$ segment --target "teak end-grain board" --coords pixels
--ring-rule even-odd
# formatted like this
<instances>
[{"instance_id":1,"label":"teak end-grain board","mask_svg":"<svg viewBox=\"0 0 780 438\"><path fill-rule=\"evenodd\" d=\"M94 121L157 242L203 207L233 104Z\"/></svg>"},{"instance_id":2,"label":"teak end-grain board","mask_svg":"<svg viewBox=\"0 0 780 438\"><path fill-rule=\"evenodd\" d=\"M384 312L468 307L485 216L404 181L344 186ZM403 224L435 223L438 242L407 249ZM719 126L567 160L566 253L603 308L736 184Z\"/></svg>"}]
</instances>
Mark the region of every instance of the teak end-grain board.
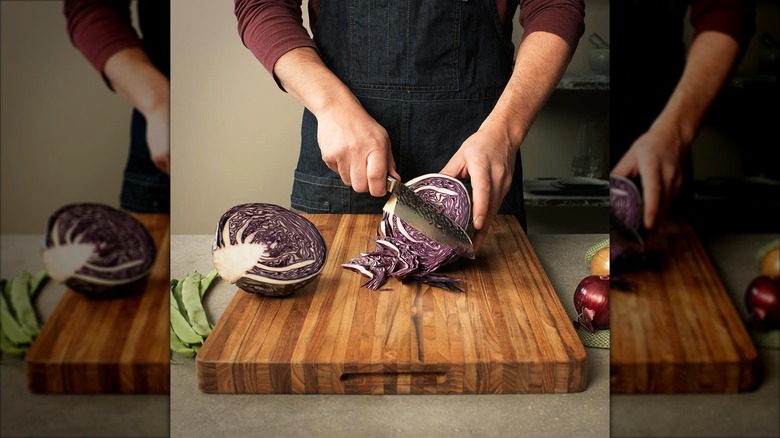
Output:
<instances>
[{"instance_id":1,"label":"teak end-grain board","mask_svg":"<svg viewBox=\"0 0 780 438\"><path fill-rule=\"evenodd\" d=\"M759 380L757 352L731 299L691 225L682 219L677 219L664 226L656 240L657 252L664 255L658 268L624 274L625 279L632 284L631 291L611 290L611 338L610 361L612 393L732 393L749 391L755 388Z\"/></svg>"},{"instance_id":2,"label":"teak end-grain board","mask_svg":"<svg viewBox=\"0 0 780 438\"><path fill-rule=\"evenodd\" d=\"M30 348L25 359L28 386L31 391L41 393L168 393L170 357L169 348L169 283L170 279L169 218L168 214L136 214L137 218L147 227L157 246L157 256L152 270L146 279L135 285L132 292L113 298L91 298L68 289Z\"/></svg>"},{"instance_id":3,"label":"teak end-grain board","mask_svg":"<svg viewBox=\"0 0 780 438\"><path fill-rule=\"evenodd\" d=\"M389 279L383 290L373 291L361 286L368 278L339 266L362 252L373 250L380 215L332 215L306 215L322 232L328 248L328 261L317 281L285 298L269 298L238 290L195 359L200 390L211 393L420 394L497 393L561 393L582 391L587 385L586 352L537 257L514 216L498 216L476 260L460 260L446 272L465 281L466 292L460 293Z\"/></svg>"}]
</instances>

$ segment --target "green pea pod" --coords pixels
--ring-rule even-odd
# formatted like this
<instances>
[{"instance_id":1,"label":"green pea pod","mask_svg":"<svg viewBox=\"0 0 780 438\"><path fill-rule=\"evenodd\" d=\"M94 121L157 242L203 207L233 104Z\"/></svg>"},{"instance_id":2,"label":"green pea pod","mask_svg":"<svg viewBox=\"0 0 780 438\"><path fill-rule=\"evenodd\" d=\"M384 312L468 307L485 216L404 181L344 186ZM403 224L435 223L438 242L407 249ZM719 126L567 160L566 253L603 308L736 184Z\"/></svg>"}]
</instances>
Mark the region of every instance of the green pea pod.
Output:
<instances>
[{"instance_id":1,"label":"green pea pod","mask_svg":"<svg viewBox=\"0 0 780 438\"><path fill-rule=\"evenodd\" d=\"M199 292L201 300L202 300L206 292L215 278L217 277L218 273L216 269L213 269L209 274L201 279L200 284L200 288Z\"/></svg>"},{"instance_id":2,"label":"green pea pod","mask_svg":"<svg viewBox=\"0 0 780 438\"><path fill-rule=\"evenodd\" d=\"M30 291L31 277L26 271L18 276L14 282L11 292L10 301L11 306L21 329L33 338L40 332L40 328L35 311L32 304Z\"/></svg>"},{"instance_id":3,"label":"green pea pod","mask_svg":"<svg viewBox=\"0 0 780 438\"><path fill-rule=\"evenodd\" d=\"M22 346L16 345L11 341L7 337L4 332L0 332L0 350L5 353L20 357L24 355L28 349L27 346Z\"/></svg>"},{"instance_id":4,"label":"green pea pod","mask_svg":"<svg viewBox=\"0 0 780 438\"><path fill-rule=\"evenodd\" d=\"M170 307L170 323L171 327L180 339L186 344L194 344L203 343L203 338L194 331L190 325L179 311L177 307L172 300Z\"/></svg>"},{"instance_id":5,"label":"green pea pod","mask_svg":"<svg viewBox=\"0 0 780 438\"><path fill-rule=\"evenodd\" d=\"M170 350L173 352L186 357L194 357L196 352L191 348L186 346L176 334L172 327L170 329Z\"/></svg>"},{"instance_id":6,"label":"green pea pod","mask_svg":"<svg viewBox=\"0 0 780 438\"><path fill-rule=\"evenodd\" d=\"M173 298L172 303L175 303L178 309L180 314L181 314L187 319L186 311L183 304L182 297L182 290L185 280L186 282L187 275L183 279L179 280L175 286L171 289Z\"/></svg>"},{"instance_id":7,"label":"green pea pod","mask_svg":"<svg viewBox=\"0 0 780 438\"><path fill-rule=\"evenodd\" d=\"M30 283L30 288L29 292L31 297L35 295L48 278L48 273L42 269L36 275L31 278Z\"/></svg>"},{"instance_id":8,"label":"green pea pod","mask_svg":"<svg viewBox=\"0 0 780 438\"><path fill-rule=\"evenodd\" d=\"M7 280L6 279L3 287L0 291L5 297L6 299L10 299L11 292L15 278L16 277L12 277Z\"/></svg>"},{"instance_id":9,"label":"green pea pod","mask_svg":"<svg viewBox=\"0 0 780 438\"><path fill-rule=\"evenodd\" d=\"M206 313L201 301L200 294L200 284L202 277L197 271L185 279L182 291L182 298L188 317L190 324L195 332L205 338L211 333L211 327L208 321Z\"/></svg>"},{"instance_id":10,"label":"green pea pod","mask_svg":"<svg viewBox=\"0 0 780 438\"><path fill-rule=\"evenodd\" d=\"M2 325L2 331L12 343L17 345L24 344L30 344L33 340L31 336L23 330L10 311L9 306L4 295L0 293L0 322Z\"/></svg>"}]
</instances>

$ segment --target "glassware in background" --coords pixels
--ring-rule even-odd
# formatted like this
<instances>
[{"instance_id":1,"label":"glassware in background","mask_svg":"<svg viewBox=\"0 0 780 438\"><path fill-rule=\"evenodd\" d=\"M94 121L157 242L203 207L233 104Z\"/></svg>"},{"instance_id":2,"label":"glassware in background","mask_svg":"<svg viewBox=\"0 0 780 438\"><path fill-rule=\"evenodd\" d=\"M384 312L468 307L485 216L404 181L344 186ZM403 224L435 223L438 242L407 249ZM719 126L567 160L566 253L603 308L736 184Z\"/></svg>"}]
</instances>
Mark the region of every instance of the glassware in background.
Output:
<instances>
[{"instance_id":1,"label":"glassware in background","mask_svg":"<svg viewBox=\"0 0 780 438\"><path fill-rule=\"evenodd\" d=\"M599 150L596 139L596 126L595 121L589 120L582 123L579 128L574 153L572 160L572 175L576 177L580 177L597 178L600 172L600 157Z\"/></svg>"}]
</instances>

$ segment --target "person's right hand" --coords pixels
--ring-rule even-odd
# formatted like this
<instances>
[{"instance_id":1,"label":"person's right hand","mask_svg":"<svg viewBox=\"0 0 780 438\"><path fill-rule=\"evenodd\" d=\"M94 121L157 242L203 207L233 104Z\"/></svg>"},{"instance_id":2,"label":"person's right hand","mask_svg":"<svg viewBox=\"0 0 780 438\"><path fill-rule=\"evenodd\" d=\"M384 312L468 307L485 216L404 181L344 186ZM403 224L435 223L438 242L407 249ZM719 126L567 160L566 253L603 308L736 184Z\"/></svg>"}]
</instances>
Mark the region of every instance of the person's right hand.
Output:
<instances>
[{"instance_id":1,"label":"person's right hand","mask_svg":"<svg viewBox=\"0 0 780 438\"><path fill-rule=\"evenodd\" d=\"M323 160L330 169L338 173L344 183L359 193L369 192L373 196L383 196L386 192L386 176L390 174L400 179L395 169L395 164L387 131L366 112L357 102L352 108L337 107L318 115L318 140Z\"/></svg>"},{"instance_id":2,"label":"person's right hand","mask_svg":"<svg viewBox=\"0 0 780 438\"><path fill-rule=\"evenodd\" d=\"M629 178L639 176L641 180L644 204L644 223L646 228L652 230L665 217L674 198L682 184L683 176L683 163L686 146L679 136L671 129L652 128L637 139L611 172L617 175Z\"/></svg>"}]
</instances>

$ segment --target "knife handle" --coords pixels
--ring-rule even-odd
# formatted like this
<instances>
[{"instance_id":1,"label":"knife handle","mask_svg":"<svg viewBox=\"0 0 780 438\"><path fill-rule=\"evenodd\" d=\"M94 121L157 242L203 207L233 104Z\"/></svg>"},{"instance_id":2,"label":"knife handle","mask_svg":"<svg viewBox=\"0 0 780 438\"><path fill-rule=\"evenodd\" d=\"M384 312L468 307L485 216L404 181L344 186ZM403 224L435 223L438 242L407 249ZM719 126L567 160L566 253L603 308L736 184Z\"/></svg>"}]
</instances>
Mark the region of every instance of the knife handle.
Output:
<instances>
[{"instance_id":1,"label":"knife handle","mask_svg":"<svg viewBox=\"0 0 780 438\"><path fill-rule=\"evenodd\" d=\"M397 184L399 184L399 181L393 177L389 175L387 177L387 183L386 188L387 192L394 193L396 190Z\"/></svg>"}]
</instances>

